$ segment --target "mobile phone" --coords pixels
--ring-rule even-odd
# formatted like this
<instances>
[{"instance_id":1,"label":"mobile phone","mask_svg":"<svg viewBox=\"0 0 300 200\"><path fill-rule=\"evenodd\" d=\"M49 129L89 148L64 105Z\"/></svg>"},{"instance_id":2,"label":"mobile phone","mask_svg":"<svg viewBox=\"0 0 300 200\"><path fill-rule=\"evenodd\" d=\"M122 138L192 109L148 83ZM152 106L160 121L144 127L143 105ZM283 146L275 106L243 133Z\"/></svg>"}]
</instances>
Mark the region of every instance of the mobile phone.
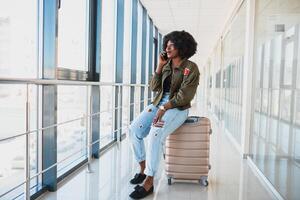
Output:
<instances>
[{"instance_id":1,"label":"mobile phone","mask_svg":"<svg viewBox=\"0 0 300 200\"><path fill-rule=\"evenodd\" d=\"M166 51L164 51L161 53L164 60L168 60L168 57Z\"/></svg>"}]
</instances>

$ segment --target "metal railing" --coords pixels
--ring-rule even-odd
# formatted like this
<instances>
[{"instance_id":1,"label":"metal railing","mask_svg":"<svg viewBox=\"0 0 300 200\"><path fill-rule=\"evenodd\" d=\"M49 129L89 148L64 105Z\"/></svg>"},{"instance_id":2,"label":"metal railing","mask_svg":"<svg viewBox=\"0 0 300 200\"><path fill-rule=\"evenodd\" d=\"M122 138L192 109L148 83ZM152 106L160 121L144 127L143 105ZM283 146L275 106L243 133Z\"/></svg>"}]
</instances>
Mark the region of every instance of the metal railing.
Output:
<instances>
[{"instance_id":1,"label":"metal railing","mask_svg":"<svg viewBox=\"0 0 300 200\"><path fill-rule=\"evenodd\" d=\"M22 185L25 184L24 194L26 200L30 200L30 180L42 174L70 158L84 149L88 150L87 151L87 158L88 172L92 172L90 165L92 158L92 151L91 149L94 144L99 143L102 138L97 139L99 140L92 141L92 132L91 121L92 117L99 115L102 113L111 111L113 115L112 120L113 120L112 129L113 134L117 133L117 143L119 143L121 139L121 130L129 128L129 124L120 128L121 112L120 108L129 107L136 104L138 105L143 102L147 102L152 98L145 98L141 101L136 102L132 103L129 100L129 105L125 106L122 106L121 97L121 92L123 87L145 87L145 88L149 86L145 84L125 84L121 83L101 82L70 81L66 80L56 80L34 79L20 79L0 78L0 84L26 85L26 131L15 135L0 139L0 142L9 140L23 136L27 137L26 138L25 165L24 167L25 171L25 180L16 186L2 194L0 194L0 198L3 197ZM42 86L47 85L61 86L65 85L76 86L87 86L87 97L88 97L86 114L81 117L76 118L44 127L30 130L30 112L29 89L30 85ZM73 122L79 120L83 120L84 118L86 121L86 145L78 151L75 152L45 169L31 176L30 175L30 134L56 127ZM100 112L92 113L92 100L91 87L93 86L99 86L99 91L101 86L110 86L117 91L118 91L117 95L118 99L117 106L115 106L114 97L113 98L112 108ZM117 109L117 125L115 130L114 118L115 119L114 114ZM147 95L148 96L147 90L144 90L144 96ZM130 95L130 89L129 91L129 97Z\"/></svg>"}]
</instances>

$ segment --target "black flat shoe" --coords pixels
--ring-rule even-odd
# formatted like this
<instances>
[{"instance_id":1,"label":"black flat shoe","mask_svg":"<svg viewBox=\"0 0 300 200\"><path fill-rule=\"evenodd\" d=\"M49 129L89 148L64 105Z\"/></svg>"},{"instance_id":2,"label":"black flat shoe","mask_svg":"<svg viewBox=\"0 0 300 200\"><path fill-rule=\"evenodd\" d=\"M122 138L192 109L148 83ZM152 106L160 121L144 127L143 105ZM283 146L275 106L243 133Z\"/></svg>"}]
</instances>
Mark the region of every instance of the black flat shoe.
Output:
<instances>
[{"instance_id":1,"label":"black flat shoe","mask_svg":"<svg viewBox=\"0 0 300 200\"><path fill-rule=\"evenodd\" d=\"M134 188L134 190L136 190L140 187L143 187L139 185L136 185Z\"/></svg>"},{"instance_id":2,"label":"black flat shoe","mask_svg":"<svg viewBox=\"0 0 300 200\"><path fill-rule=\"evenodd\" d=\"M143 182L145 180L146 176L145 174L138 173L136 174L135 174L134 178L130 180L130 183L133 184L139 184Z\"/></svg>"},{"instance_id":3,"label":"black flat shoe","mask_svg":"<svg viewBox=\"0 0 300 200\"><path fill-rule=\"evenodd\" d=\"M153 185L147 192L144 187L140 186L135 188L137 189L136 190L132 192L129 196L133 199L140 199L144 198L149 195L153 193L154 189Z\"/></svg>"}]
</instances>

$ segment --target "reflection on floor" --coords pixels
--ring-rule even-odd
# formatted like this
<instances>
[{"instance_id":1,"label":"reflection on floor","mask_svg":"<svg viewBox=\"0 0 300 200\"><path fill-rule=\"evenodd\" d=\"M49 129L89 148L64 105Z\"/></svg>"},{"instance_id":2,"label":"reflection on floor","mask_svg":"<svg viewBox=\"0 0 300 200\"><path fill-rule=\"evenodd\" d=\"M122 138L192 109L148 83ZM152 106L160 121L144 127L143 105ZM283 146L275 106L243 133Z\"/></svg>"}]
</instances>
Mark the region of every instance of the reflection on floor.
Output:
<instances>
[{"instance_id":1,"label":"reflection on floor","mask_svg":"<svg viewBox=\"0 0 300 200\"><path fill-rule=\"evenodd\" d=\"M298 188L300 179L300 168L299 163L295 162L295 160L289 158L270 156L260 156L256 155L253 159L253 161L257 166L259 170L263 171L266 177L276 189L283 197L287 199L296 200L300 198L299 196L300 192Z\"/></svg>"},{"instance_id":2,"label":"reflection on floor","mask_svg":"<svg viewBox=\"0 0 300 200\"><path fill-rule=\"evenodd\" d=\"M256 112L254 116L254 126L252 140L252 159L255 164L263 173L270 182L284 198L293 200L300 199L300 190L298 189L300 182L300 162L299 158L300 148L300 130L299 126L291 124L283 120L280 120L275 117L270 117L265 114Z\"/></svg>"},{"instance_id":3,"label":"reflection on floor","mask_svg":"<svg viewBox=\"0 0 300 200\"><path fill-rule=\"evenodd\" d=\"M213 127L214 132L211 139L211 162L212 168L209 175L209 186L206 188L197 183L185 182L175 182L169 187L164 172L164 163L162 159L159 172L155 180L155 193L145 199L167 200L165 199L180 200L198 199L205 200L233 200L237 199L242 200L264 200L275 199L275 197L264 188L258 179L249 167L246 160L243 160L234 147L230 143L225 134L218 130L218 126L214 124ZM103 155L99 160L95 160L92 164L93 173L89 173L83 169L74 176L60 185L57 192L47 193L39 199L54 200L91 200L95 200L99 199L104 200L118 200L129 199L128 194L132 192L133 186L129 184L129 179L134 175L137 169L137 166L133 159L127 138L119 146L115 146Z\"/></svg>"}]
</instances>

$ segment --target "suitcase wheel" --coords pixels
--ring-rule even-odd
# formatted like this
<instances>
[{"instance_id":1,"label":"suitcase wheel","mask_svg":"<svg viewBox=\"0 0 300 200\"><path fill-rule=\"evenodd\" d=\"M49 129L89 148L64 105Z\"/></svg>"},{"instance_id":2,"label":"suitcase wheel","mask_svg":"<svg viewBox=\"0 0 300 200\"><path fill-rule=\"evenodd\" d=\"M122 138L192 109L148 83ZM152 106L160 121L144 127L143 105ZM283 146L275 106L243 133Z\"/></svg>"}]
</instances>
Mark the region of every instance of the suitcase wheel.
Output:
<instances>
[{"instance_id":1,"label":"suitcase wheel","mask_svg":"<svg viewBox=\"0 0 300 200\"><path fill-rule=\"evenodd\" d=\"M207 179L207 177L201 177L199 181L200 184L206 187L210 184L209 183Z\"/></svg>"},{"instance_id":2,"label":"suitcase wheel","mask_svg":"<svg viewBox=\"0 0 300 200\"><path fill-rule=\"evenodd\" d=\"M172 179L170 178L168 178L168 185L171 185L172 183Z\"/></svg>"},{"instance_id":3,"label":"suitcase wheel","mask_svg":"<svg viewBox=\"0 0 300 200\"><path fill-rule=\"evenodd\" d=\"M205 186L206 188L209 184L208 180L206 180L200 179L199 181L201 185Z\"/></svg>"}]
</instances>

